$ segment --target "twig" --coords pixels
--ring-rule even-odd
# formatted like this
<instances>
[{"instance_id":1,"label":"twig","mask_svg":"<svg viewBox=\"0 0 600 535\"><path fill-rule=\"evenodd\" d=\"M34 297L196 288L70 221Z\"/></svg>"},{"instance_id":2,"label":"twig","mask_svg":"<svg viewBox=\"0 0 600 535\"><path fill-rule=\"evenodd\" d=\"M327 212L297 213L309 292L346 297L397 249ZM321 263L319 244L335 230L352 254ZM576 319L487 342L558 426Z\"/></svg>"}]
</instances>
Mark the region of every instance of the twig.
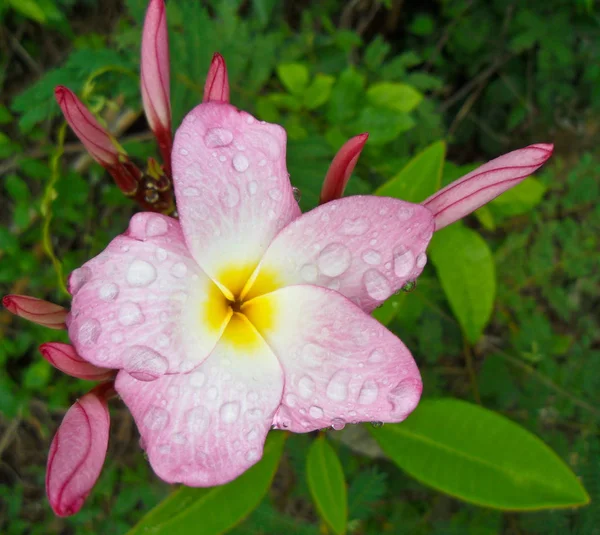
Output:
<instances>
[{"instance_id":1,"label":"twig","mask_svg":"<svg viewBox=\"0 0 600 535\"><path fill-rule=\"evenodd\" d=\"M471 387L474 399L477 404L481 405L481 400L475 371L473 361L473 357L471 352L471 348L468 342L465 337L464 342L464 353L466 366L471 384Z\"/></svg>"}]
</instances>

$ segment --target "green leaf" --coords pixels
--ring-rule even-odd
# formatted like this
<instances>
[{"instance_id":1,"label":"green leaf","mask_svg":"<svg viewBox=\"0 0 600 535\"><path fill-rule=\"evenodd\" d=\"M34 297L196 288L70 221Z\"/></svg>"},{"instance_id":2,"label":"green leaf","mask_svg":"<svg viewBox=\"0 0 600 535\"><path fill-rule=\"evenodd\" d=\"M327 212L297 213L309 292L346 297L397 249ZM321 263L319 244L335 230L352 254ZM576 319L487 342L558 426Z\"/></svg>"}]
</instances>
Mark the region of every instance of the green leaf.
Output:
<instances>
[{"instance_id":1,"label":"green leaf","mask_svg":"<svg viewBox=\"0 0 600 535\"><path fill-rule=\"evenodd\" d=\"M315 109L324 104L329 100L335 79L333 76L317 74L312 83L308 87L304 93L304 104L307 109Z\"/></svg>"},{"instance_id":2,"label":"green leaf","mask_svg":"<svg viewBox=\"0 0 600 535\"><path fill-rule=\"evenodd\" d=\"M449 303L467 338L471 343L475 343L481 335L491 316L495 297L496 286L495 267L493 257L488 245L478 233L460 224L454 224L436 232L429 246L429 253Z\"/></svg>"},{"instance_id":3,"label":"green leaf","mask_svg":"<svg viewBox=\"0 0 600 535\"><path fill-rule=\"evenodd\" d=\"M45 23L47 19L45 12L35 0L9 0L9 3L12 8L20 13L26 17L35 21L39 23Z\"/></svg>"},{"instance_id":4,"label":"green leaf","mask_svg":"<svg viewBox=\"0 0 600 535\"><path fill-rule=\"evenodd\" d=\"M297 95L301 95L308 85L309 77L309 73L308 69L304 64L296 63L289 63L285 64L277 65L277 75L282 83L290 93Z\"/></svg>"},{"instance_id":5,"label":"green leaf","mask_svg":"<svg viewBox=\"0 0 600 535\"><path fill-rule=\"evenodd\" d=\"M445 398L434 400L424 400L407 420L400 424L389 424L377 429L368 429L386 453L398 466L423 483L457 498L483 506L506 510L531 510L580 506L589 503L589 496L569 467L545 444L533 434L505 417L479 406L455 399Z\"/></svg>"},{"instance_id":6,"label":"green leaf","mask_svg":"<svg viewBox=\"0 0 600 535\"><path fill-rule=\"evenodd\" d=\"M209 488L196 488L182 487L167 498L143 517L139 523L129 531L127 535L165 535L193 533L195 535L219 535L234 526L247 516L260 503L270 486L281 457L286 436L285 432L272 432L268 436L261 461L235 480L225 485Z\"/></svg>"},{"instance_id":7,"label":"green leaf","mask_svg":"<svg viewBox=\"0 0 600 535\"><path fill-rule=\"evenodd\" d=\"M343 470L339 459L336 453L323 435L312 442L308 453L307 462L307 477L309 489L320 515L336 534L341 535L345 534L348 514L347 501L347 490Z\"/></svg>"},{"instance_id":8,"label":"green leaf","mask_svg":"<svg viewBox=\"0 0 600 535\"><path fill-rule=\"evenodd\" d=\"M408 162L400 172L376 190L375 195L392 197L415 203L421 202L434 193L439 189L445 157L446 146L444 141L437 141L430 145Z\"/></svg>"},{"instance_id":9,"label":"green leaf","mask_svg":"<svg viewBox=\"0 0 600 535\"><path fill-rule=\"evenodd\" d=\"M526 213L528 212L540 203L547 189L545 185L533 177L529 177L519 184L505 192L490 203L490 209L495 213L504 217L509 217Z\"/></svg>"},{"instance_id":10,"label":"green leaf","mask_svg":"<svg viewBox=\"0 0 600 535\"><path fill-rule=\"evenodd\" d=\"M365 77L350 66L349 68L342 72L333 89L331 95L328 105L328 110L327 114L329 121L333 124L342 124L349 119L355 116L356 111L361 108L361 99L365 98L363 96L365 81Z\"/></svg>"},{"instance_id":11,"label":"green leaf","mask_svg":"<svg viewBox=\"0 0 600 535\"><path fill-rule=\"evenodd\" d=\"M402 112L409 112L416 108L423 98L421 93L411 86L403 83L385 82L382 82L371 85L367 91L367 98L370 103L376 106L379 106Z\"/></svg>"},{"instance_id":12,"label":"green leaf","mask_svg":"<svg viewBox=\"0 0 600 535\"><path fill-rule=\"evenodd\" d=\"M400 134L413 128L416 124L414 120L409 114L388 109L381 107L366 106L361 109L360 115L353 126L353 131L364 132L369 132L369 145L381 145L395 140Z\"/></svg>"}]
</instances>

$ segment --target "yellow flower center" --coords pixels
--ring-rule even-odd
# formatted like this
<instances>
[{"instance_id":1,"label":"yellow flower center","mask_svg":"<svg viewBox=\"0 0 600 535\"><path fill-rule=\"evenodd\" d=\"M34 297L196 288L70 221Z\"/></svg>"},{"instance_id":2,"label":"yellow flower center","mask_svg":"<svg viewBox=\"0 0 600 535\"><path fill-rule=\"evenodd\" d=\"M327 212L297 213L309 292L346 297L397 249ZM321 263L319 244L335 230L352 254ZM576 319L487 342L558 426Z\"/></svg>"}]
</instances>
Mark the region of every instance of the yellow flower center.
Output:
<instances>
[{"instance_id":1,"label":"yellow flower center","mask_svg":"<svg viewBox=\"0 0 600 535\"><path fill-rule=\"evenodd\" d=\"M276 273L270 273L265 270L261 270L260 275L256 277L255 266L245 266L233 265L226 267L220 271L206 301L202 306L200 320L204 325L208 325L211 331L221 333L221 340L237 349L250 351L259 347L264 343L259 333L264 330L274 328L276 321L276 312L273 303L268 299L255 299L281 286Z\"/></svg>"}]
</instances>

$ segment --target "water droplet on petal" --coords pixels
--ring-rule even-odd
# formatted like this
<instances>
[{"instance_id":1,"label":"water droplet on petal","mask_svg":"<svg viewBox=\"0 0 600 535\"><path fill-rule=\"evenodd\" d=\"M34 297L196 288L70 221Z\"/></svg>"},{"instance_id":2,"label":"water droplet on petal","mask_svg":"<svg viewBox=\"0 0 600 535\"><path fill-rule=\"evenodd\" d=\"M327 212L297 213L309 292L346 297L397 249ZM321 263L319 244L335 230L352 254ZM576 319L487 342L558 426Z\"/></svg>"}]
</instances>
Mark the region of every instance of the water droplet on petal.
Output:
<instances>
[{"instance_id":1,"label":"water droplet on petal","mask_svg":"<svg viewBox=\"0 0 600 535\"><path fill-rule=\"evenodd\" d=\"M126 326L130 326L138 324L143 323L145 319L140 308L136 303L128 301L128 302L123 303L119 309L118 316L118 320L121 325Z\"/></svg>"},{"instance_id":2,"label":"water droplet on petal","mask_svg":"<svg viewBox=\"0 0 600 535\"><path fill-rule=\"evenodd\" d=\"M312 264L306 264L301 268L300 273L301 277L307 282L315 282L318 276L318 271L316 266Z\"/></svg>"},{"instance_id":3,"label":"water droplet on petal","mask_svg":"<svg viewBox=\"0 0 600 535\"><path fill-rule=\"evenodd\" d=\"M317 406L311 406L309 410L309 415L312 417L316 419L322 418L324 413L322 409L323 408L321 408Z\"/></svg>"},{"instance_id":4,"label":"water droplet on petal","mask_svg":"<svg viewBox=\"0 0 600 535\"><path fill-rule=\"evenodd\" d=\"M316 344L309 343L304 346L302 350L302 354L303 362L306 367L313 368L317 367L322 366L324 360L326 355L326 350L322 347Z\"/></svg>"},{"instance_id":5,"label":"water droplet on petal","mask_svg":"<svg viewBox=\"0 0 600 535\"><path fill-rule=\"evenodd\" d=\"M204 137L204 141L206 146L210 148L222 147L227 146L232 143L233 139L233 133L229 130L225 128L210 128L206 133Z\"/></svg>"},{"instance_id":6,"label":"water droplet on petal","mask_svg":"<svg viewBox=\"0 0 600 535\"><path fill-rule=\"evenodd\" d=\"M370 265L377 265L381 263L381 254L376 251L372 249L369 249L362 253L362 258L364 262Z\"/></svg>"},{"instance_id":7,"label":"water droplet on petal","mask_svg":"<svg viewBox=\"0 0 600 535\"><path fill-rule=\"evenodd\" d=\"M282 196L282 191L278 188L271 188L268 193L272 200L278 201L281 200Z\"/></svg>"},{"instance_id":8,"label":"water droplet on petal","mask_svg":"<svg viewBox=\"0 0 600 535\"><path fill-rule=\"evenodd\" d=\"M167 259L168 256L167 251L161 248L157 248L155 252L155 256L159 262L162 262Z\"/></svg>"},{"instance_id":9,"label":"water droplet on petal","mask_svg":"<svg viewBox=\"0 0 600 535\"><path fill-rule=\"evenodd\" d=\"M285 402L289 407L293 407L296 405L297 401L297 399L295 395L291 394L287 394L285 398Z\"/></svg>"},{"instance_id":10,"label":"water droplet on petal","mask_svg":"<svg viewBox=\"0 0 600 535\"><path fill-rule=\"evenodd\" d=\"M186 414L186 420L188 428L191 433L195 435L199 435L203 433L207 430L209 423L210 415L204 407L200 406L190 409Z\"/></svg>"},{"instance_id":11,"label":"water droplet on petal","mask_svg":"<svg viewBox=\"0 0 600 535\"><path fill-rule=\"evenodd\" d=\"M345 425L346 425L345 421L341 418L334 418L332 421L331 426L333 429L338 431L344 429Z\"/></svg>"},{"instance_id":12,"label":"water droplet on petal","mask_svg":"<svg viewBox=\"0 0 600 535\"><path fill-rule=\"evenodd\" d=\"M231 183L227 183L225 190L221 194L220 198L223 205L229 208L233 208L239 203L240 199L240 194L238 189L235 185Z\"/></svg>"},{"instance_id":13,"label":"water droplet on petal","mask_svg":"<svg viewBox=\"0 0 600 535\"><path fill-rule=\"evenodd\" d=\"M236 171L242 173L248 169L249 165L249 160L244 154L240 153L236 153L233 158L232 161L233 166Z\"/></svg>"},{"instance_id":14,"label":"water droplet on petal","mask_svg":"<svg viewBox=\"0 0 600 535\"><path fill-rule=\"evenodd\" d=\"M69 278L69 289L70 293L74 296L81 288L86 282L92 278L92 272L90 268L86 266L77 269L72 272Z\"/></svg>"},{"instance_id":15,"label":"water droplet on petal","mask_svg":"<svg viewBox=\"0 0 600 535\"><path fill-rule=\"evenodd\" d=\"M148 237L152 237L161 236L167 233L168 229L168 225L167 221L163 218L158 216L153 216L148 218L146 225L146 233Z\"/></svg>"},{"instance_id":16,"label":"water droplet on petal","mask_svg":"<svg viewBox=\"0 0 600 535\"><path fill-rule=\"evenodd\" d=\"M141 381L152 381L165 374L168 368L168 361L162 355L148 347L142 346L131 346L124 351L124 369L134 378Z\"/></svg>"},{"instance_id":17,"label":"water droplet on petal","mask_svg":"<svg viewBox=\"0 0 600 535\"><path fill-rule=\"evenodd\" d=\"M340 243L331 243L324 248L319 255L317 262L319 270L326 276L335 277L340 275L346 271L350 266L352 257L350 250L344 245Z\"/></svg>"},{"instance_id":18,"label":"water droplet on petal","mask_svg":"<svg viewBox=\"0 0 600 535\"><path fill-rule=\"evenodd\" d=\"M413 208L408 204L402 204L402 205L399 209L397 215L399 220L401 221L405 221L411 218L414 212Z\"/></svg>"},{"instance_id":19,"label":"water droplet on petal","mask_svg":"<svg viewBox=\"0 0 600 535\"><path fill-rule=\"evenodd\" d=\"M391 413L394 418L399 418L404 419L415 407L419 400L422 387L420 382L414 379L406 378L399 383L388 393L388 399L392 404L393 408Z\"/></svg>"},{"instance_id":20,"label":"water droplet on petal","mask_svg":"<svg viewBox=\"0 0 600 535\"><path fill-rule=\"evenodd\" d=\"M246 459L248 462L252 462L256 461L260 458L260 454L258 450L256 449L252 449L248 451L246 455Z\"/></svg>"},{"instance_id":21,"label":"water droplet on petal","mask_svg":"<svg viewBox=\"0 0 600 535\"><path fill-rule=\"evenodd\" d=\"M179 153L184 156L188 155L189 154L187 150L183 148L181 149L180 149Z\"/></svg>"},{"instance_id":22,"label":"water droplet on petal","mask_svg":"<svg viewBox=\"0 0 600 535\"><path fill-rule=\"evenodd\" d=\"M373 421L369 423L375 428L380 428L384 425L383 422L379 421Z\"/></svg>"},{"instance_id":23,"label":"water droplet on petal","mask_svg":"<svg viewBox=\"0 0 600 535\"><path fill-rule=\"evenodd\" d=\"M394 257L394 272L397 277L402 278L406 277L411 273L414 268L415 263L415 259L413 253L409 250L403 247L404 246L399 246L394 252L393 259Z\"/></svg>"},{"instance_id":24,"label":"water droplet on petal","mask_svg":"<svg viewBox=\"0 0 600 535\"><path fill-rule=\"evenodd\" d=\"M368 220L364 218L357 218L355 219L346 219L342 224L340 230L342 234L356 236L364 234L368 230L370 225Z\"/></svg>"},{"instance_id":25,"label":"water droplet on petal","mask_svg":"<svg viewBox=\"0 0 600 535\"><path fill-rule=\"evenodd\" d=\"M177 278L181 278L185 276L187 272L187 266L182 262L177 262L172 266L170 271L171 275Z\"/></svg>"},{"instance_id":26,"label":"water droplet on petal","mask_svg":"<svg viewBox=\"0 0 600 535\"><path fill-rule=\"evenodd\" d=\"M418 255L416 260L416 264L419 269L421 269L426 265L427 261L427 257L426 253L423 252Z\"/></svg>"},{"instance_id":27,"label":"water droplet on petal","mask_svg":"<svg viewBox=\"0 0 600 535\"><path fill-rule=\"evenodd\" d=\"M415 280L413 281L407 281L401 289L402 289L402 291L409 293L413 291L416 287L417 285L417 281Z\"/></svg>"},{"instance_id":28,"label":"water droplet on petal","mask_svg":"<svg viewBox=\"0 0 600 535\"><path fill-rule=\"evenodd\" d=\"M378 363L383 362L384 358L384 355L380 350L376 349L371 352L371 353L368 359L369 364L370 363Z\"/></svg>"},{"instance_id":29,"label":"water droplet on petal","mask_svg":"<svg viewBox=\"0 0 600 535\"><path fill-rule=\"evenodd\" d=\"M375 402L377 398L378 394L378 386L374 380L367 380L363 385L360 391L358 399L358 403L362 405L369 405Z\"/></svg>"},{"instance_id":30,"label":"water droplet on petal","mask_svg":"<svg viewBox=\"0 0 600 535\"><path fill-rule=\"evenodd\" d=\"M105 283L99 288L98 294L101 300L106 301L112 301L116 299L119 293L119 288L116 284L112 283Z\"/></svg>"},{"instance_id":31,"label":"water droplet on petal","mask_svg":"<svg viewBox=\"0 0 600 535\"><path fill-rule=\"evenodd\" d=\"M191 187L187 187L183 189L183 195L187 197L192 197L197 196L201 193L200 192L197 188Z\"/></svg>"},{"instance_id":32,"label":"water droplet on petal","mask_svg":"<svg viewBox=\"0 0 600 535\"><path fill-rule=\"evenodd\" d=\"M363 276L363 281L368 295L373 299L381 302L391 295L391 288L387 279L380 272L375 269L368 269Z\"/></svg>"},{"instance_id":33,"label":"water droplet on petal","mask_svg":"<svg viewBox=\"0 0 600 535\"><path fill-rule=\"evenodd\" d=\"M101 326L98 320L94 319L88 319L81 323L77 332L77 340L80 344L85 345L92 345L97 343L99 337L102 331Z\"/></svg>"},{"instance_id":34,"label":"water droplet on petal","mask_svg":"<svg viewBox=\"0 0 600 535\"><path fill-rule=\"evenodd\" d=\"M334 374L334 375L327 385L326 394L328 398L334 401L346 401L348 394L348 384L350 380L350 373L345 370L340 370Z\"/></svg>"},{"instance_id":35,"label":"water droplet on petal","mask_svg":"<svg viewBox=\"0 0 600 535\"><path fill-rule=\"evenodd\" d=\"M298 383L298 392L301 397L305 399L311 398L314 394L316 386L314 382L311 378L307 376L303 376Z\"/></svg>"},{"instance_id":36,"label":"water droplet on petal","mask_svg":"<svg viewBox=\"0 0 600 535\"><path fill-rule=\"evenodd\" d=\"M165 428L169 420L169 416L168 412L164 409L160 407L155 406L151 406L144 416L143 421L144 425L149 429L154 431L158 431Z\"/></svg>"},{"instance_id":37,"label":"water droplet on petal","mask_svg":"<svg viewBox=\"0 0 600 535\"><path fill-rule=\"evenodd\" d=\"M231 423L235 422L238 418L240 410L240 404L236 401L225 403L220 407L220 414L221 420L225 423Z\"/></svg>"},{"instance_id":38,"label":"water droplet on petal","mask_svg":"<svg viewBox=\"0 0 600 535\"><path fill-rule=\"evenodd\" d=\"M157 275L156 271L153 265L143 260L136 259L130 265L127 272L126 279L129 284L134 287L144 287L149 285L156 279Z\"/></svg>"},{"instance_id":39,"label":"water droplet on petal","mask_svg":"<svg viewBox=\"0 0 600 535\"><path fill-rule=\"evenodd\" d=\"M255 195L257 191L257 185L256 181L249 181L247 185L247 190L250 195Z\"/></svg>"},{"instance_id":40,"label":"water droplet on petal","mask_svg":"<svg viewBox=\"0 0 600 535\"><path fill-rule=\"evenodd\" d=\"M295 187L293 187L292 190L293 196L296 201L297 202L299 203L301 199L301 191L299 188Z\"/></svg>"}]
</instances>

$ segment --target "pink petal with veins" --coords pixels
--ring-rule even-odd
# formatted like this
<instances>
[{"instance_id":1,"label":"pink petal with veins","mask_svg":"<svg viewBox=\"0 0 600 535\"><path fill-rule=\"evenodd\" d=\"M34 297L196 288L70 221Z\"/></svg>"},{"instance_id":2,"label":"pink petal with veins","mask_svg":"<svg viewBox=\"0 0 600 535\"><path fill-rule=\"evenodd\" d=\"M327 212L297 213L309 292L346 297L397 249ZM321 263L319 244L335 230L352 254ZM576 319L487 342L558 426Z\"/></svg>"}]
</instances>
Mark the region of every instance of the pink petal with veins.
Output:
<instances>
[{"instance_id":1,"label":"pink petal with veins","mask_svg":"<svg viewBox=\"0 0 600 535\"><path fill-rule=\"evenodd\" d=\"M66 329L65 322L68 312L65 308L50 302L29 296L17 295L5 295L2 300L3 306L12 313L18 316L43 326L53 329Z\"/></svg>"},{"instance_id":2,"label":"pink petal with veins","mask_svg":"<svg viewBox=\"0 0 600 535\"><path fill-rule=\"evenodd\" d=\"M522 181L546 162L553 153L553 144L534 144L499 157L489 162L447 186L421 203L432 212L434 216L436 231L464 217Z\"/></svg>"},{"instance_id":3,"label":"pink petal with veins","mask_svg":"<svg viewBox=\"0 0 600 535\"><path fill-rule=\"evenodd\" d=\"M72 345L58 342L50 342L40 345L39 349L43 357L56 368L66 374L80 379L96 381L103 381L114 378L116 371L95 366L86 361L79 356Z\"/></svg>"},{"instance_id":4,"label":"pink petal with veins","mask_svg":"<svg viewBox=\"0 0 600 535\"><path fill-rule=\"evenodd\" d=\"M225 61L222 55L218 53L215 53L212 59L210 67L205 84L203 102L207 102L212 101L229 103L229 84L227 70Z\"/></svg>"},{"instance_id":5,"label":"pink petal with veins","mask_svg":"<svg viewBox=\"0 0 600 535\"><path fill-rule=\"evenodd\" d=\"M348 140L340 149L334 158L327 172L322 188L320 198L320 205L330 201L341 197L357 162L362 150L368 139L368 133L363 133Z\"/></svg>"},{"instance_id":6,"label":"pink petal with veins","mask_svg":"<svg viewBox=\"0 0 600 535\"><path fill-rule=\"evenodd\" d=\"M113 390L112 383L106 383L97 387L75 402L66 414L51 443L48 460L46 478L46 489L50 504L56 515L65 517L75 514L82 506L98 477L104 463L108 442L110 419L106 398Z\"/></svg>"}]
</instances>

